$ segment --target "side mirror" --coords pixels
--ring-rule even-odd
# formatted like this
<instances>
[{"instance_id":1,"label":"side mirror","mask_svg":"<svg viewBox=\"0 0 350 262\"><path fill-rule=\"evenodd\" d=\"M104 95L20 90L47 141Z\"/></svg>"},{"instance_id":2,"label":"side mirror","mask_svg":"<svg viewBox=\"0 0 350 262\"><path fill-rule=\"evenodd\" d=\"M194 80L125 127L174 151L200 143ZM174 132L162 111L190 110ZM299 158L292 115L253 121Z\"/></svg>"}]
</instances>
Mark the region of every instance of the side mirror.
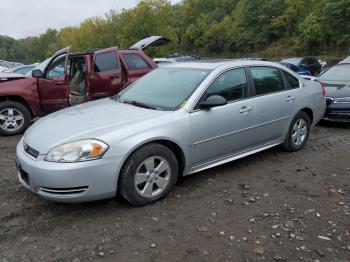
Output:
<instances>
[{"instance_id":1,"label":"side mirror","mask_svg":"<svg viewBox=\"0 0 350 262\"><path fill-rule=\"evenodd\" d=\"M206 109L212 108L213 107L222 106L227 104L227 100L223 97L218 95L211 95L213 96L209 96L206 100L199 103L200 107Z\"/></svg>"},{"instance_id":2,"label":"side mirror","mask_svg":"<svg viewBox=\"0 0 350 262\"><path fill-rule=\"evenodd\" d=\"M299 67L306 68L306 64L303 63L299 65L301 66Z\"/></svg>"},{"instance_id":3,"label":"side mirror","mask_svg":"<svg viewBox=\"0 0 350 262\"><path fill-rule=\"evenodd\" d=\"M40 69L36 69L32 71L32 77L37 78L43 78L44 75L43 74L41 70Z\"/></svg>"}]
</instances>

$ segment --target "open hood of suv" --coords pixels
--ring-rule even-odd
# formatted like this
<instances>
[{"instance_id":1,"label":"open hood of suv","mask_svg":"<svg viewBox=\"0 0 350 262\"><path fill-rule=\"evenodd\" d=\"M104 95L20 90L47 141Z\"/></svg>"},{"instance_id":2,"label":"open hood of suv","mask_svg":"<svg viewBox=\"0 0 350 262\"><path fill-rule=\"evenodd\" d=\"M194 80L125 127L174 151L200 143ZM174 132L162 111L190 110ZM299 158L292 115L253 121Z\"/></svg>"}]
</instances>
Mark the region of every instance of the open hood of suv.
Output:
<instances>
[{"instance_id":1,"label":"open hood of suv","mask_svg":"<svg viewBox=\"0 0 350 262\"><path fill-rule=\"evenodd\" d=\"M151 46L158 46L165 45L171 42L171 40L161 36L150 36L144 38L130 47L130 49L141 49L143 50Z\"/></svg>"}]
</instances>

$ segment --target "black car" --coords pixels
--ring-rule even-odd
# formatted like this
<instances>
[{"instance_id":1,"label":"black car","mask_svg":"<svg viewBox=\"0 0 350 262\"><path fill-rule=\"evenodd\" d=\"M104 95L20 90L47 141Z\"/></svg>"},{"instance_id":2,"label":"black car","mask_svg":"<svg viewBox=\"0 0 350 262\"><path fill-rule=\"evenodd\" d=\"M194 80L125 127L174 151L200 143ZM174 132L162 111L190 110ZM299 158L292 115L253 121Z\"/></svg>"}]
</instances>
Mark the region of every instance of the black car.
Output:
<instances>
[{"instance_id":1,"label":"black car","mask_svg":"<svg viewBox=\"0 0 350 262\"><path fill-rule=\"evenodd\" d=\"M326 120L344 122L350 122L350 64L339 64L322 73L319 77L319 80L324 84L326 91L327 106L326 113L324 119Z\"/></svg>"},{"instance_id":2,"label":"black car","mask_svg":"<svg viewBox=\"0 0 350 262\"><path fill-rule=\"evenodd\" d=\"M281 62L292 64L300 68L310 71L311 75L315 76L319 74L321 71L322 66L321 65L317 59L313 57L300 57L298 58L290 58L281 60Z\"/></svg>"}]
</instances>

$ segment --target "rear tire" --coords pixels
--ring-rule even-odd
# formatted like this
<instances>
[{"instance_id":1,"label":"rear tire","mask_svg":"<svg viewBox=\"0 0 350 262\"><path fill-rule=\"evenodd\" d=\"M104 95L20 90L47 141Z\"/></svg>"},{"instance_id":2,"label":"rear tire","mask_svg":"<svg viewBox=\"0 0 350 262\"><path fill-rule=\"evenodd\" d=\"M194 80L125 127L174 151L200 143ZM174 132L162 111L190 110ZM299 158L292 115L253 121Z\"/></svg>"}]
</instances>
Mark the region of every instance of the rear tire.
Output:
<instances>
[{"instance_id":1,"label":"rear tire","mask_svg":"<svg viewBox=\"0 0 350 262\"><path fill-rule=\"evenodd\" d=\"M129 203L135 206L144 206L155 202L169 194L173 189L176 183L178 175L178 165L177 160L173 152L169 148L157 143L151 143L140 148L133 153L126 161L121 171L119 181L119 192Z\"/></svg>"},{"instance_id":2,"label":"rear tire","mask_svg":"<svg viewBox=\"0 0 350 262\"><path fill-rule=\"evenodd\" d=\"M309 136L310 132L310 127L311 123L310 118L305 112L301 111L294 117L294 118L291 123L288 132L287 137L286 137L284 142L281 146L283 150L290 152L293 152L301 150L305 145Z\"/></svg>"},{"instance_id":3,"label":"rear tire","mask_svg":"<svg viewBox=\"0 0 350 262\"><path fill-rule=\"evenodd\" d=\"M0 135L10 136L11 135L16 135L21 133L26 130L31 123L31 116L30 112L27 107L20 103L13 101L5 101L0 103Z\"/></svg>"}]
</instances>

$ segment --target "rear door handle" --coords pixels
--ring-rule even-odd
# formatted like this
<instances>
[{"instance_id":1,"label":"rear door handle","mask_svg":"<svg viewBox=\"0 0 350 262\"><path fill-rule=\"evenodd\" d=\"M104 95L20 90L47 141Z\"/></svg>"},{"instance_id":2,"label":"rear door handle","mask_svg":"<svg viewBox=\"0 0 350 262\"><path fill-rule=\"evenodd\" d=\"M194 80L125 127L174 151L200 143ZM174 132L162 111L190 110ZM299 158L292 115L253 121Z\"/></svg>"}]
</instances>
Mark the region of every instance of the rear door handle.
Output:
<instances>
[{"instance_id":1,"label":"rear door handle","mask_svg":"<svg viewBox=\"0 0 350 262\"><path fill-rule=\"evenodd\" d=\"M249 112L253 109L250 107L245 106L241 107L241 108L239 112L242 113Z\"/></svg>"},{"instance_id":2,"label":"rear door handle","mask_svg":"<svg viewBox=\"0 0 350 262\"><path fill-rule=\"evenodd\" d=\"M289 96L285 99L288 103L288 101L292 101L296 99L294 96Z\"/></svg>"},{"instance_id":3,"label":"rear door handle","mask_svg":"<svg viewBox=\"0 0 350 262\"><path fill-rule=\"evenodd\" d=\"M112 79L119 78L119 75L112 75L110 78Z\"/></svg>"}]
</instances>

